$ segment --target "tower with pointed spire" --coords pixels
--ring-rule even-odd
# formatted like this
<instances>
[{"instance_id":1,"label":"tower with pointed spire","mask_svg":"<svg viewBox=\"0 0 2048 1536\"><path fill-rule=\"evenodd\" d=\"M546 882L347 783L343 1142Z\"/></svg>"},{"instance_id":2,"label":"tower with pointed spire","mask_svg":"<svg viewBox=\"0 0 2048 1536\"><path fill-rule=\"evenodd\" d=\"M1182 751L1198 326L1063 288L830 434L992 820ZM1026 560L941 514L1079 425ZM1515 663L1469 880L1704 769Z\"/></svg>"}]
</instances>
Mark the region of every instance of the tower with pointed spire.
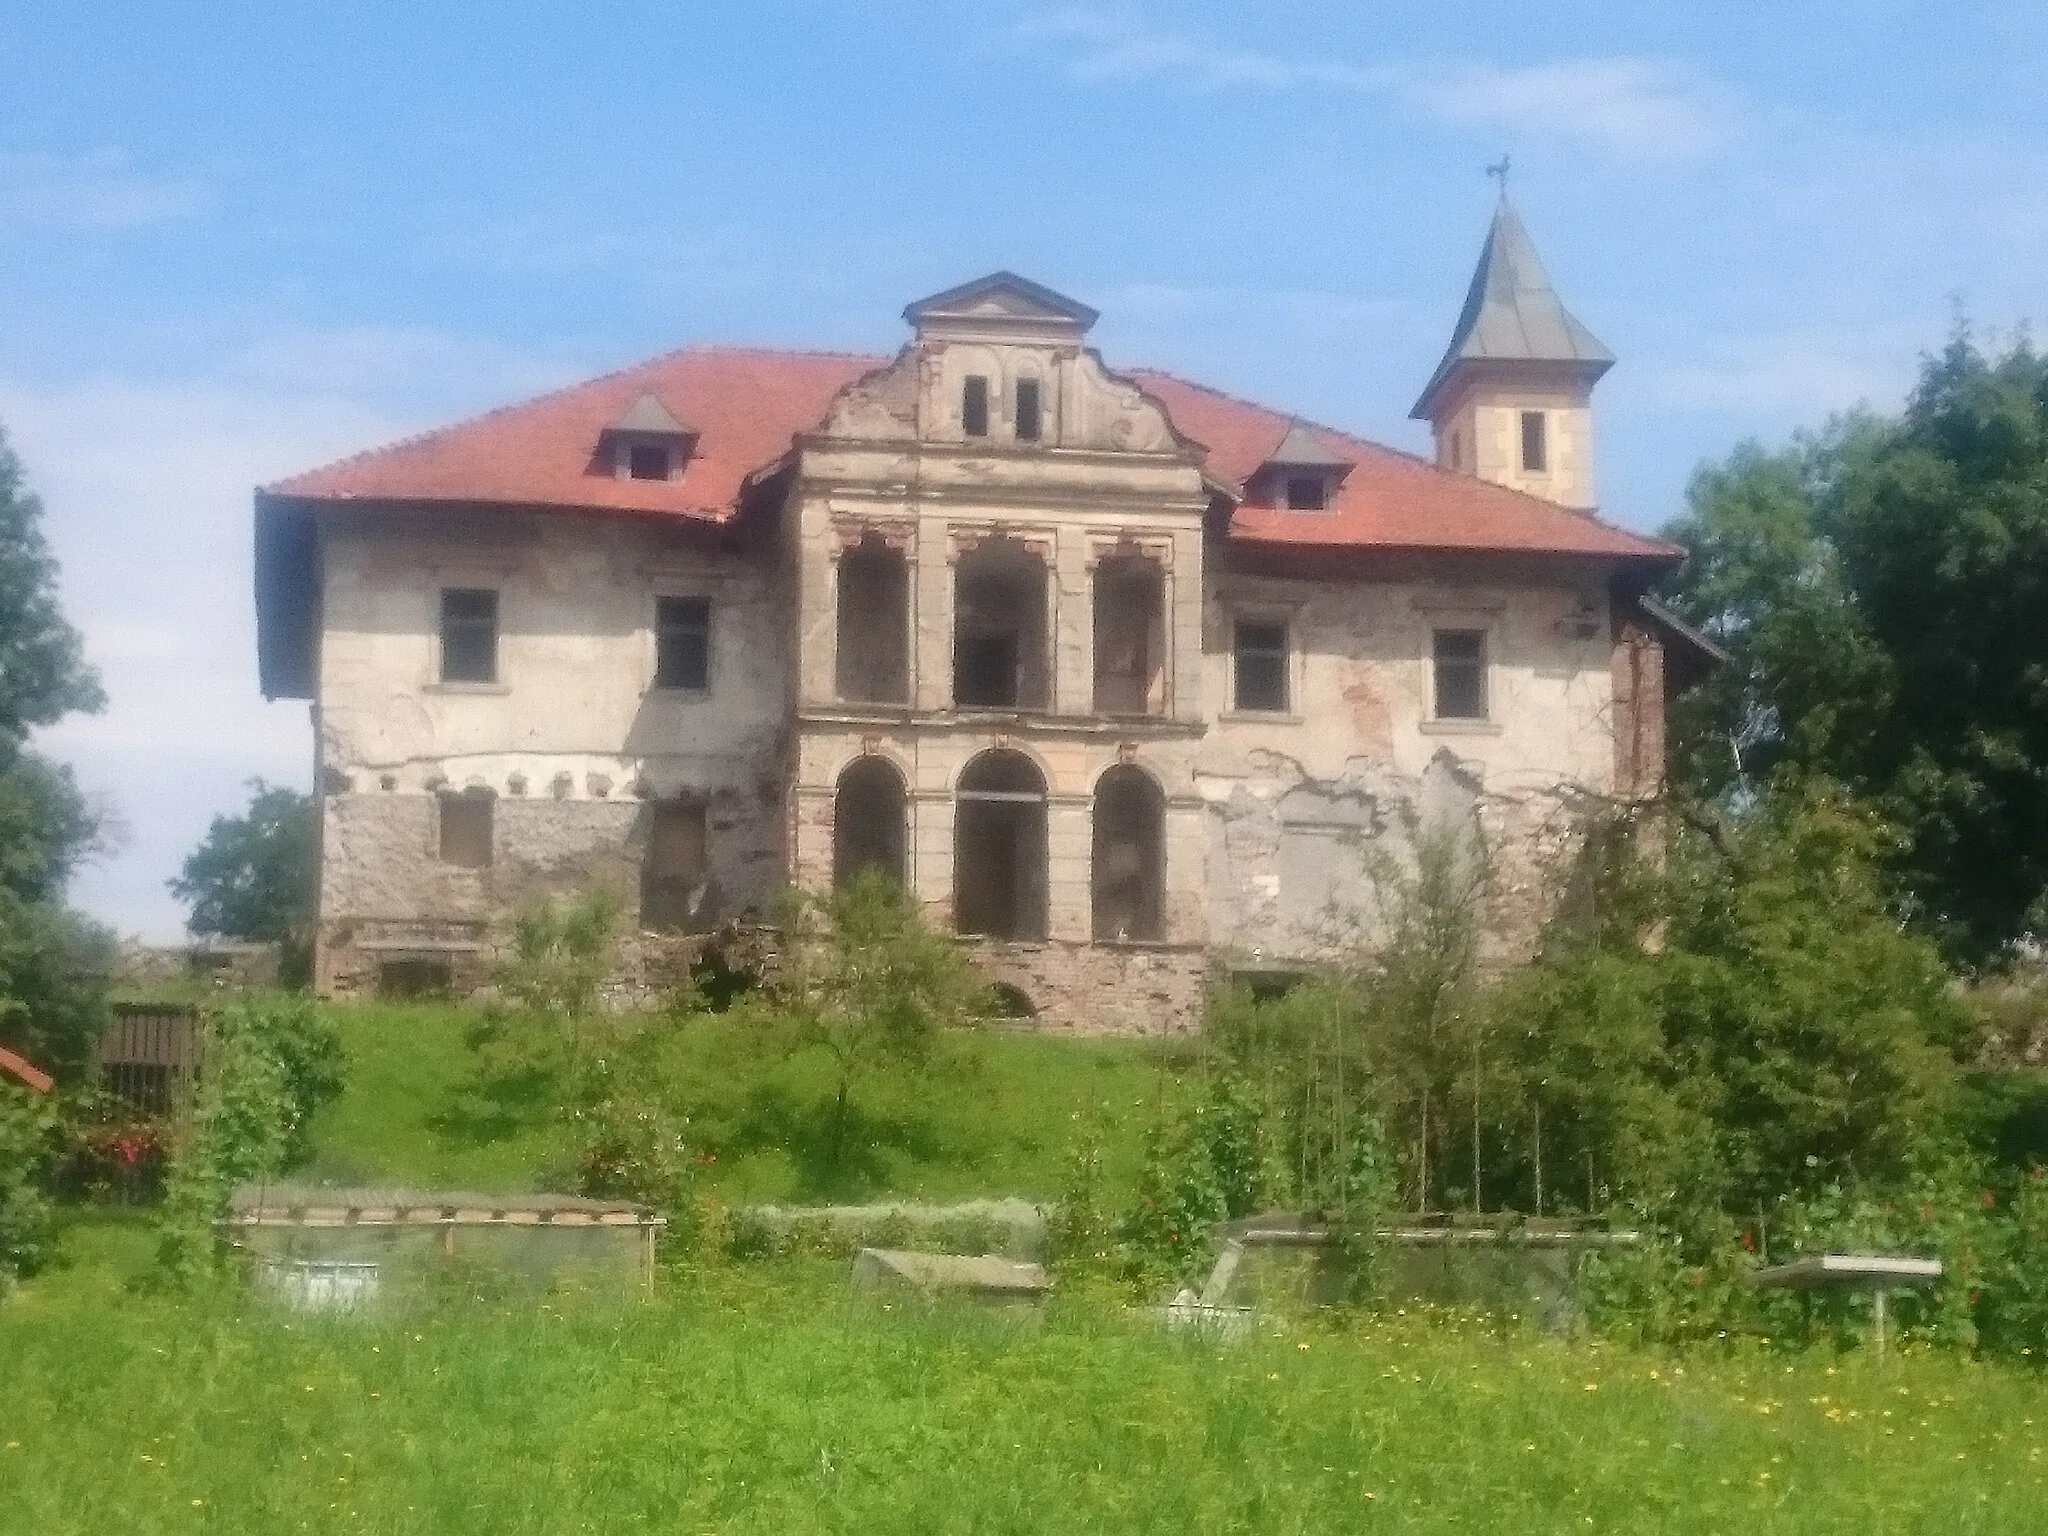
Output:
<instances>
[{"instance_id":1,"label":"tower with pointed spire","mask_svg":"<svg viewBox=\"0 0 2048 1536\"><path fill-rule=\"evenodd\" d=\"M1561 304L1521 220L1503 190L1450 344L1410 415L1431 422L1438 464L1589 512L1596 507L1591 402L1592 387L1614 362L1614 356Z\"/></svg>"}]
</instances>

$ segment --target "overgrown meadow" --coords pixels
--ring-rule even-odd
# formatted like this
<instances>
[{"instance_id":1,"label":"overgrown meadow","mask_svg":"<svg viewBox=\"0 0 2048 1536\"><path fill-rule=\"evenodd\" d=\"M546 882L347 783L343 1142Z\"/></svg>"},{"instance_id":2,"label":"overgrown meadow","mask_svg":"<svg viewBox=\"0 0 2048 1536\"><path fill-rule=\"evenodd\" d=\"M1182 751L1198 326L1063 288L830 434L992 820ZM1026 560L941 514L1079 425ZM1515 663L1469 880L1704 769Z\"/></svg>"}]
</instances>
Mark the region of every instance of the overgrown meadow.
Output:
<instances>
[{"instance_id":1,"label":"overgrown meadow","mask_svg":"<svg viewBox=\"0 0 2048 1536\"><path fill-rule=\"evenodd\" d=\"M38 1279L0 1320L10 1377L0 1404L0 1526L43 1533L359 1530L392 1533L634 1531L1325 1531L2017 1533L2048 1521L2048 1399L2034 1373L1923 1350L1877 1365L1867 1354L1745 1346L1671 1352L1541 1338L1510 1323L1387 1312L1279 1320L1230 1345L1175 1336L1098 1298L1064 1297L1036 1327L946 1309L856 1302L839 1265L803 1260L669 1276L651 1303L496 1307L313 1321L261 1310L232 1293L169 1298L122 1291L122 1273L150 1263L137 1234L103 1226L77 1235L77 1266Z\"/></svg>"}]
</instances>

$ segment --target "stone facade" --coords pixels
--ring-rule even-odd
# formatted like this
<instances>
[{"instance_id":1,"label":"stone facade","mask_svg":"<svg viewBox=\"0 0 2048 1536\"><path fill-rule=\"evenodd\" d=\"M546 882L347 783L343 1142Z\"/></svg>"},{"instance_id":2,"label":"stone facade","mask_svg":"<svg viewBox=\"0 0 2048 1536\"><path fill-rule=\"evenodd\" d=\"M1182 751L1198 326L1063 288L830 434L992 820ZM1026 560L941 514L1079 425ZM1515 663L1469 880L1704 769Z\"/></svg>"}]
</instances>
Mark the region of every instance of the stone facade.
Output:
<instances>
[{"instance_id":1,"label":"stone facade","mask_svg":"<svg viewBox=\"0 0 2048 1536\"><path fill-rule=\"evenodd\" d=\"M702 929L765 914L785 882L820 888L871 863L900 879L938 925L957 931L1018 1011L1054 1028L1135 1033L1186 1028L1219 972L1300 968L1373 931L1382 872L1412 864L1415 839L1436 826L1470 830L1492 855L1489 944L1502 957L1525 950L1546 908L1547 875L1586 802L1654 792L1662 754L1661 640L1631 604L1661 551L1555 510L1566 547L1376 548L1335 520L1323 548L1233 538L1229 504L1324 496L1366 471L1300 426L1229 485L1154 387L1112 371L1083 343L1093 312L1006 275L911 307L912 340L895 359L853 370L778 457L747 476L739 518L591 516L562 509L349 493L306 505L318 646L311 656L322 804L318 986L339 994L416 981L473 984L522 905L598 882L617 890L635 927ZM640 437L698 452L687 409L645 396L593 456L594 475L624 475ZM1581 400L1554 407L1551 496L1590 500L1590 425ZM1443 393L1445 423L1516 419L1528 381L1493 386L1483 369ZM1385 468L1441 496L1443 472L1389 458ZM1478 473L1514 480L1491 446Z\"/></svg>"}]
</instances>

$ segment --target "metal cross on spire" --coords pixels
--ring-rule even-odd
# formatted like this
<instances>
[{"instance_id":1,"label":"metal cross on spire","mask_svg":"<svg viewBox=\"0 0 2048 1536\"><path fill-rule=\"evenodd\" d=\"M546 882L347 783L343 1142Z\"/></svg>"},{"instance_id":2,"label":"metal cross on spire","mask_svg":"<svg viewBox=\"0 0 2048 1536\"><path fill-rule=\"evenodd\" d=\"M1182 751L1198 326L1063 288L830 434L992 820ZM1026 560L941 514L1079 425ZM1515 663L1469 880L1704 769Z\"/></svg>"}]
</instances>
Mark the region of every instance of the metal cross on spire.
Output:
<instances>
[{"instance_id":1,"label":"metal cross on spire","mask_svg":"<svg viewBox=\"0 0 2048 1536\"><path fill-rule=\"evenodd\" d=\"M1508 177L1511 167L1511 156L1505 152L1499 161L1485 167L1485 174L1498 182L1501 199L1505 200Z\"/></svg>"}]
</instances>

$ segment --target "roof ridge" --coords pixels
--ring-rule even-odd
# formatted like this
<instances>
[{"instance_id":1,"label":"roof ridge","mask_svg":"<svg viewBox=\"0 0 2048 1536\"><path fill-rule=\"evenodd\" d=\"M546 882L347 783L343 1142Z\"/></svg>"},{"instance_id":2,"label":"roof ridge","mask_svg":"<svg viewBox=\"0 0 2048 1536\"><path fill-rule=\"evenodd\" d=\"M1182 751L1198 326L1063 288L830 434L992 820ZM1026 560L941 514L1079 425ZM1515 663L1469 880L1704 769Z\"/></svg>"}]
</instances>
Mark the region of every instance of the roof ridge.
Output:
<instances>
[{"instance_id":1,"label":"roof ridge","mask_svg":"<svg viewBox=\"0 0 2048 1536\"><path fill-rule=\"evenodd\" d=\"M261 495L290 495L283 487L349 467L373 458L400 451L595 387L610 383L688 355L792 357L851 362L884 362L888 359L872 354L796 348L779 348L720 343L687 343L658 354L515 401L375 445L308 468L258 488Z\"/></svg>"}]
</instances>

